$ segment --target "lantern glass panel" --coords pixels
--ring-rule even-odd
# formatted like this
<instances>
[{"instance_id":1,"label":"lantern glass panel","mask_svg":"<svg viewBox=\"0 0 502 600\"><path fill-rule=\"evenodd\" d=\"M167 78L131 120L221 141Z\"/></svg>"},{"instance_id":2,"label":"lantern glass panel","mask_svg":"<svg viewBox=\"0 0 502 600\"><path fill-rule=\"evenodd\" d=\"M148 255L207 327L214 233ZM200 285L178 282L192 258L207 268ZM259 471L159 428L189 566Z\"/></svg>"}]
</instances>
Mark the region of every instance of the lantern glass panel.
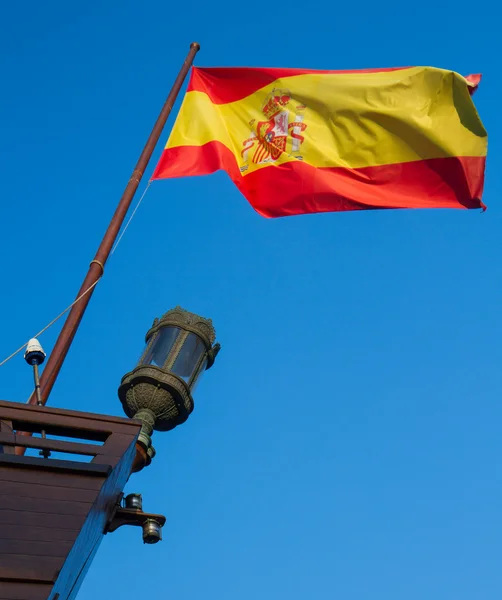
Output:
<instances>
[{"instance_id":1,"label":"lantern glass panel","mask_svg":"<svg viewBox=\"0 0 502 600\"><path fill-rule=\"evenodd\" d=\"M163 327L158 331L153 340L149 345L147 351L140 361L140 364L145 365L155 365L162 368L165 365L167 358L173 347L180 332L180 329L176 327Z\"/></svg>"},{"instance_id":2,"label":"lantern glass panel","mask_svg":"<svg viewBox=\"0 0 502 600\"><path fill-rule=\"evenodd\" d=\"M197 335L193 333L189 333L174 363L172 370L173 374L178 376L188 383L200 361L201 357L206 351L205 345Z\"/></svg>"},{"instance_id":3,"label":"lantern glass panel","mask_svg":"<svg viewBox=\"0 0 502 600\"><path fill-rule=\"evenodd\" d=\"M201 366L198 370L198 372L195 372L193 377L196 379L192 379L190 386L192 395L199 384L199 383L203 378L203 376L206 370L207 364L207 356L203 361Z\"/></svg>"}]
</instances>

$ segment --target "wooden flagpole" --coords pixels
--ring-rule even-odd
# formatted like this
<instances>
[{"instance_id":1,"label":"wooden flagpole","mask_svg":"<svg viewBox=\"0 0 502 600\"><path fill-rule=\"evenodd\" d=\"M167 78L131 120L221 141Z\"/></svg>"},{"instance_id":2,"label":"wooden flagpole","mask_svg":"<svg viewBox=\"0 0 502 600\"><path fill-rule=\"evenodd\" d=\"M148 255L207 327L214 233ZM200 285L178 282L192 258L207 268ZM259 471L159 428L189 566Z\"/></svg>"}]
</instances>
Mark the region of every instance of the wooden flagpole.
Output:
<instances>
[{"instance_id":1,"label":"wooden flagpole","mask_svg":"<svg viewBox=\"0 0 502 600\"><path fill-rule=\"evenodd\" d=\"M65 359L93 293L97 281L102 277L106 263L144 173L185 79L200 48L199 44L194 42L190 45L190 49L143 150L129 180L115 212L94 258L90 264L88 272L76 297L82 296L79 301L74 304L66 320L42 374L40 382L41 402L45 405ZM37 404L37 398L34 392L29 400L29 404Z\"/></svg>"}]
</instances>

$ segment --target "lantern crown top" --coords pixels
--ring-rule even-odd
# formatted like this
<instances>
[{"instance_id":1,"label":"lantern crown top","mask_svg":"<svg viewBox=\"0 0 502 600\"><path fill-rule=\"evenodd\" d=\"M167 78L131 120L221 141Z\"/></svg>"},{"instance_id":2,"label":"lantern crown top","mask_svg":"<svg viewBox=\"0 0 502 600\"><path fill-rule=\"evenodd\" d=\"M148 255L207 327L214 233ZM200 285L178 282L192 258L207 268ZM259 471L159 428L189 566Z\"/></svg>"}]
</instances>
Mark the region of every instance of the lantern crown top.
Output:
<instances>
[{"instance_id":1,"label":"lantern crown top","mask_svg":"<svg viewBox=\"0 0 502 600\"><path fill-rule=\"evenodd\" d=\"M146 335L147 342L153 334L161 328L166 327L177 327L191 331L199 336L206 344L210 348L213 344L216 338L216 333L211 319L204 318L178 306L169 310L160 318L155 319L151 328Z\"/></svg>"}]
</instances>

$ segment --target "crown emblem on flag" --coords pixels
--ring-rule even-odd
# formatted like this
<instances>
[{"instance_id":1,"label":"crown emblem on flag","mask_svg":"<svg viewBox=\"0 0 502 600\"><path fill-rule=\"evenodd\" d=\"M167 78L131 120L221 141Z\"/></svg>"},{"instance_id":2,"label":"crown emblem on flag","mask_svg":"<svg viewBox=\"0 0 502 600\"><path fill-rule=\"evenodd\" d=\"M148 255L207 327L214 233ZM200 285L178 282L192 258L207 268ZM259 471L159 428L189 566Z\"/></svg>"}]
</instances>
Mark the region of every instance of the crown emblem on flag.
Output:
<instances>
[{"instance_id":1,"label":"crown emblem on flag","mask_svg":"<svg viewBox=\"0 0 502 600\"><path fill-rule=\"evenodd\" d=\"M288 104L291 98L289 91L285 90L273 90L269 95L266 100L262 110L267 119L273 118L276 114L284 109Z\"/></svg>"}]
</instances>

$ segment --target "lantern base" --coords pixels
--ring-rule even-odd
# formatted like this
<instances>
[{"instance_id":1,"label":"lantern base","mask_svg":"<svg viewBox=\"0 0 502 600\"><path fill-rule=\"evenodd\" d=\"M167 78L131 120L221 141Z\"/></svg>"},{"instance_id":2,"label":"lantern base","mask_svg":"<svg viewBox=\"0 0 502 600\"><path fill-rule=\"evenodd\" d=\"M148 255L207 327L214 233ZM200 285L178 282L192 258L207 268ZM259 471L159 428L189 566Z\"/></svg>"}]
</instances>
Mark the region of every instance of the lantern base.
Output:
<instances>
[{"instance_id":1,"label":"lantern base","mask_svg":"<svg viewBox=\"0 0 502 600\"><path fill-rule=\"evenodd\" d=\"M152 431L168 431L185 422L195 406L187 384L180 378L153 365L141 365L123 377L118 393L126 415L131 418L140 418L145 426L145 434L149 426ZM139 414L145 417L135 417Z\"/></svg>"}]
</instances>

